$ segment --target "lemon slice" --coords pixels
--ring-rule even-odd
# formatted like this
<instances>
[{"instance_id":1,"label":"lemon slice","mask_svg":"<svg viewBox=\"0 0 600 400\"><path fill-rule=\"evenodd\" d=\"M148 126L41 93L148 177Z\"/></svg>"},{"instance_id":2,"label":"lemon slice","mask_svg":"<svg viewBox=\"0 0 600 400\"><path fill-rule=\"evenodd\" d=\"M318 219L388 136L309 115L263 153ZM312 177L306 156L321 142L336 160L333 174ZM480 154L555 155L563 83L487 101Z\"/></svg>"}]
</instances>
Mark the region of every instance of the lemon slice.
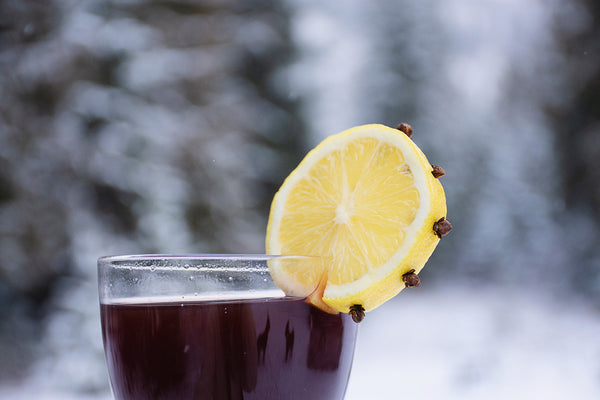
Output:
<instances>
[{"instance_id":1,"label":"lemon slice","mask_svg":"<svg viewBox=\"0 0 600 400\"><path fill-rule=\"evenodd\" d=\"M377 124L356 127L329 137L307 154L305 158L287 178L273 199L266 233L266 249L269 254L293 254L321 256L324 264L306 269L294 269L278 263L271 265L271 273L275 282L284 290L295 295L309 295L312 303L328 311L348 312L356 304L368 311L374 309L400 292L405 286L403 275L421 270L440 240L439 233L434 230L434 225L446 216L446 203L443 188L434 175L434 169L422 152L407 135L398 130Z\"/></svg>"}]
</instances>

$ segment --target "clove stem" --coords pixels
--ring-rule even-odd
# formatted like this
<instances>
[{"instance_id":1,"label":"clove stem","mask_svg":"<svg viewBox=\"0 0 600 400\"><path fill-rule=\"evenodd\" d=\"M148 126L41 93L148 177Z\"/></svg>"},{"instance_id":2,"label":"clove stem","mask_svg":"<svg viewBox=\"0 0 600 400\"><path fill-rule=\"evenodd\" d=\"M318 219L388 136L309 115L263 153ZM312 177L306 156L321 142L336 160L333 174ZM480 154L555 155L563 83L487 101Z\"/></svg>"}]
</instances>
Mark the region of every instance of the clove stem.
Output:
<instances>
[{"instance_id":1,"label":"clove stem","mask_svg":"<svg viewBox=\"0 0 600 400\"><path fill-rule=\"evenodd\" d=\"M409 138L411 137L413 133L413 129L412 126L406 123L399 123L396 128L406 134Z\"/></svg>"},{"instance_id":2,"label":"clove stem","mask_svg":"<svg viewBox=\"0 0 600 400\"><path fill-rule=\"evenodd\" d=\"M433 226L433 230L437 235L440 240L443 236L447 235L452 229L452 226L450 222L443 217L436 221Z\"/></svg>"}]
</instances>

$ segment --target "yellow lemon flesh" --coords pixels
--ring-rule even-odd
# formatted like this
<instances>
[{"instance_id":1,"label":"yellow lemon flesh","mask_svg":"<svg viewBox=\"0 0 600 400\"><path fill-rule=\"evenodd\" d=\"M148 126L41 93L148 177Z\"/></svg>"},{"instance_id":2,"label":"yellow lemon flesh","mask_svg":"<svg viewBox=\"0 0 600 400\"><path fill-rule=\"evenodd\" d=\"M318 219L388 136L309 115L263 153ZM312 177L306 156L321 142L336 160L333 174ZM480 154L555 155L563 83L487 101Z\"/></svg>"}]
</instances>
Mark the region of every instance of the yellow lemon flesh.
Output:
<instances>
[{"instance_id":1,"label":"yellow lemon flesh","mask_svg":"<svg viewBox=\"0 0 600 400\"><path fill-rule=\"evenodd\" d=\"M307 154L305 158L287 178L273 199L267 228L266 249L268 254L288 254L320 256L324 263L303 269L288 268L283 264L274 263L271 267L271 274L275 282L286 292L296 295L306 295L313 304L327 311L348 312L353 305L360 304L368 312L393 297L405 287L402 276L412 270L418 273L423 267L440 240L433 228L435 222L446 215L446 202L442 186L432 173L433 168L422 152L408 136L398 130L376 124L356 127L329 137Z\"/></svg>"}]
</instances>

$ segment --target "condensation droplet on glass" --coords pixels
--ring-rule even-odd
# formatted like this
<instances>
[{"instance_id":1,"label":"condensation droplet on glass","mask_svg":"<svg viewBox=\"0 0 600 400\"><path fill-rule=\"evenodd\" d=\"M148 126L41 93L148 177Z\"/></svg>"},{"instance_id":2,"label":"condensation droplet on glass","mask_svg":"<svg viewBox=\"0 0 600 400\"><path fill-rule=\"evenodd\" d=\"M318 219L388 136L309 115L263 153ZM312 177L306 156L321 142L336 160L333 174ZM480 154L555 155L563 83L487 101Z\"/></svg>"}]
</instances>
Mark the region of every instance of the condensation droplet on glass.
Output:
<instances>
[{"instance_id":1,"label":"condensation droplet on glass","mask_svg":"<svg viewBox=\"0 0 600 400\"><path fill-rule=\"evenodd\" d=\"M229 281L233 281L233 277L231 276L229 276L228 279Z\"/></svg>"},{"instance_id":2,"label":"condensation droplet on glass","mask_svg":"<svg viewBox=\"0 0 600 400\"><path fill-rule=\"evenodd\" d=\"M190 276L189 279L191 281L193 281L195 279L194 276Z\"/></svg>"}]
</instances>

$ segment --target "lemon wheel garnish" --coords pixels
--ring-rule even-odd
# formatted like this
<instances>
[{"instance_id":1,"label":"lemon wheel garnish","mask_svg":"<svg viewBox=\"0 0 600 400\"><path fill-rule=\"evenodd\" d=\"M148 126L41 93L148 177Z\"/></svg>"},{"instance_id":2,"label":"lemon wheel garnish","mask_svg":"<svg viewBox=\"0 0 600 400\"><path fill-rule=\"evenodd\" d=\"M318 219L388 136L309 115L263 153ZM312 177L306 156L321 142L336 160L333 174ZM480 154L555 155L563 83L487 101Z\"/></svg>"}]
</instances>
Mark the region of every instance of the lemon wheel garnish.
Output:
<instances>
[{"instance_id":1,"label":"lemon wheel garnish","mask_svg":"<svg viewBox=\"0 0 600 400\"><path fill-rule=\"evenodd\" d=\"M376 124L356 127L329 137L311 151L287 178L273 199L266 235L266 249L269 254L291 254L321 256L324 264L310 269L296 270L276 263L270 268L273 279L284 290L297 295L309 295L312 303L325 310L347 312L355 305L362 305L367 312L380 305L400 292L405 286L402 276L412 270L417 273L421 270L440 240L433 228L434 224L446 215L446 203L443 189L426 157L408 136L396 129Z\"/></svg>"}]
</instances>

